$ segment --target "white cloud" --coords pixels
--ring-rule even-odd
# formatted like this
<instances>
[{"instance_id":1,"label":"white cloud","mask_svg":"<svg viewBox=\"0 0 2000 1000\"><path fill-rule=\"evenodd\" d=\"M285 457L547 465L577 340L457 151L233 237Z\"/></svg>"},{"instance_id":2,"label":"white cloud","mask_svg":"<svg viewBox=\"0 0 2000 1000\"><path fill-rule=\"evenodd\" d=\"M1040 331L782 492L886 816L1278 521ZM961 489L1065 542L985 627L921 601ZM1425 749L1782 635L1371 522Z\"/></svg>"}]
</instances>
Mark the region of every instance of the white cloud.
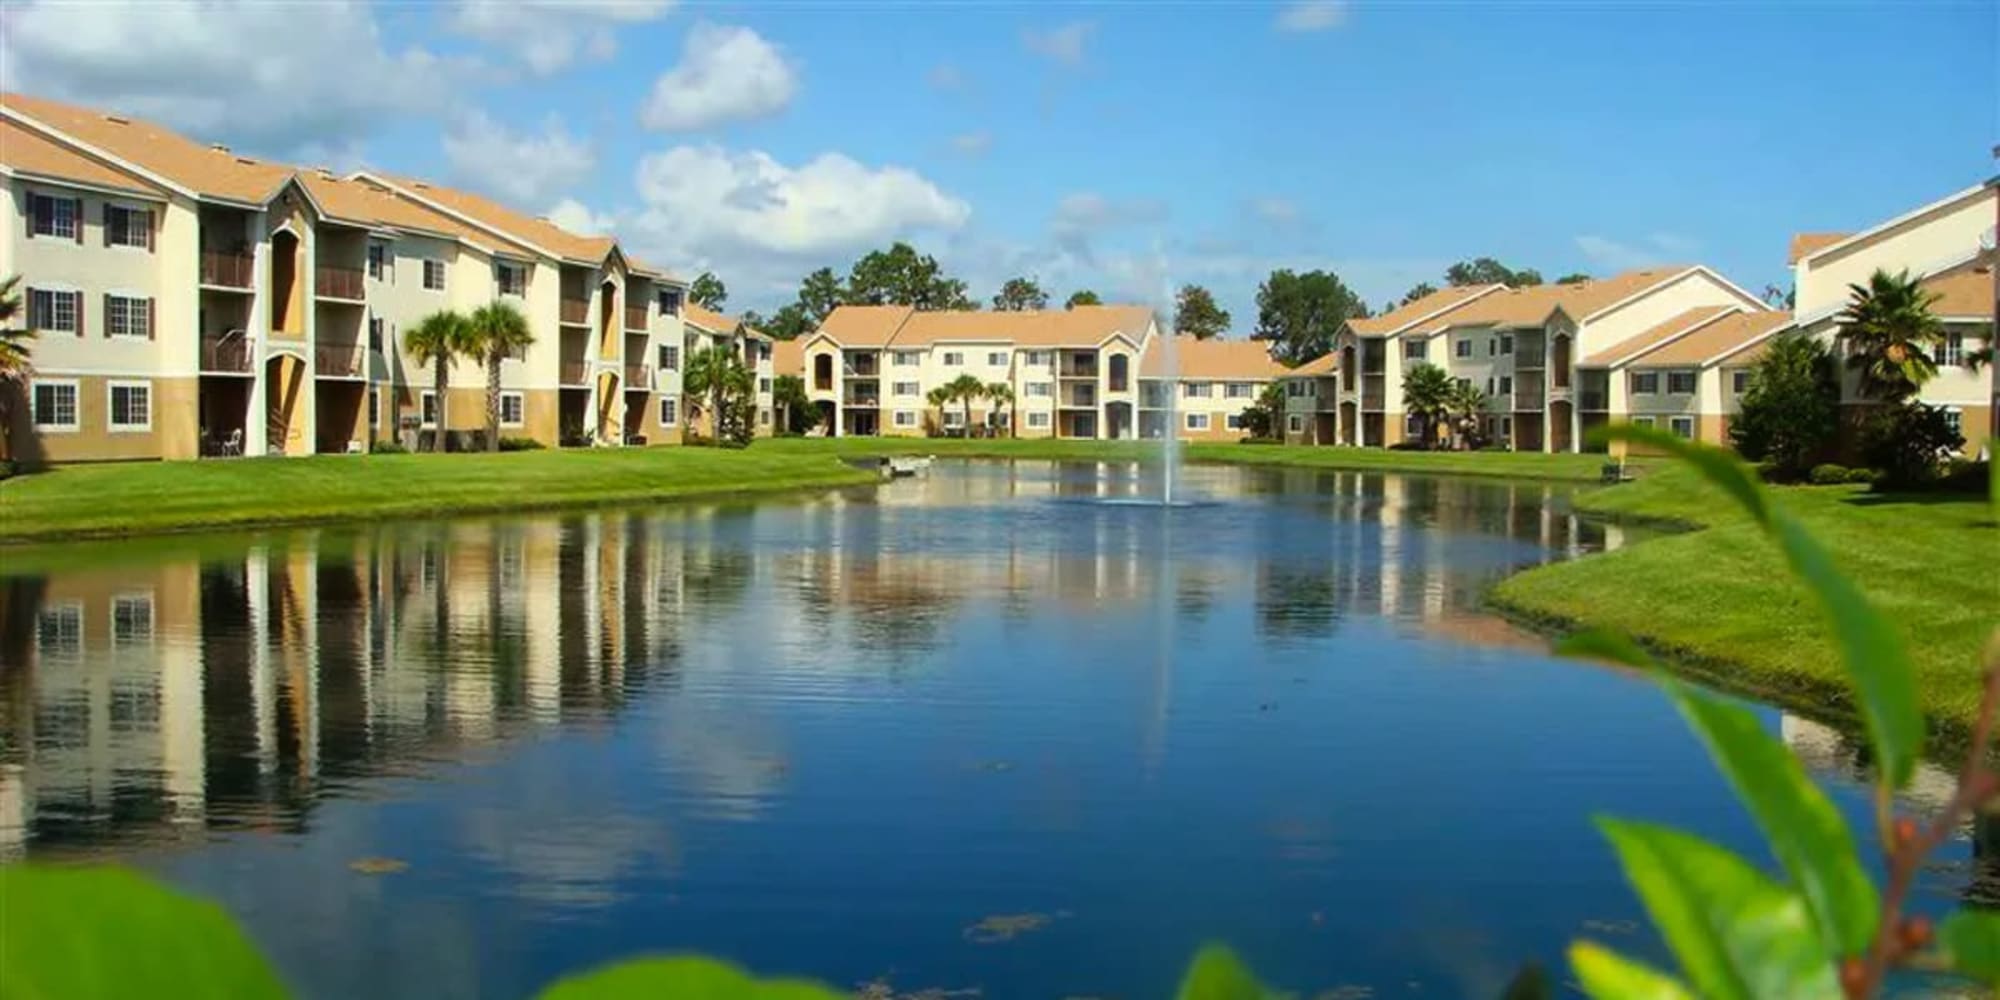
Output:
<instances>
[{"instance_id":1,"label":"white cloud","mask_svg":"<svg viewBox=\"0 0 2000 1000\"><path fill-rule=\"evenodd\" d=\"M658 78L640 116L646 128L664 131L696 130L734 120L747 120L772 116L788 106L798 88L797 70L782 51L748 28L698 23L691 29L684 44L681 62Z\"/></svg>"},{"instance_id":2,"label":"white cloud","mask_svg":"<svg viewBox=\"0 0 2000 1000\"><path fill-rule=\"evenodd\" d=\"M1287 32L1315 32L1338 27L1344 24L1348 13L1346 0L1298 0L1284 5L1277 16L1276 25L1279 30Z\"/></svg>"},{"instance_id":3,"label":"white cloud","mask_svg":"<svg viewBox=\"0 0 2000 1000\"><path fill-rule=\"evenodd\" d=\"M1030 52L1067 66L1077 66L1082 64L1087 54L1087 45L1096 27L1094 23L1085 21L1069 23L1047 31L1029 30L1023 32L1023 43Z\"/></svg>"},{"instance_id":4,"label":"white cloud","mask_svg":"<svg viewBox=\"0 0 2000 1000\"><path fill-rule=\"evenodd\" d=\"M1671 233L1654 233L1637 242L1624 242L1596 235L1580 235L1575 238L1575 245L1593 265L1601 269L1616 271L1686 260L1699 250L1698 241Z\"/></svg>"},{"instance_id":5,"label":"white cloud","mask_svg":"<svg viewBox=\"0 0 2000 1000\"><path fill-rule=\"evenodd\" d=\"M942 91L954 91L963 89L968 82L962 71L955 65L947 62L936 65L926 74L926 82L931 88Z\"/></svg>"},{"instance_id":6,"label":"white cloud","mask_svg":"<svg viewBox=\"0 0 2000 1000\"><path fill-rule=\"evenodd\" d=\"M1266 196L1249 199L1247 205L1250 215L1259 222L1273 226L1286 227L1298 224L1303 218L1303 213L1296 203L1288 199L1274 196Z\"/></svg>"},{"instance_id":7,"label":"white cloud","mask_svg":"<svg viewBox=\"0 0 2000 1000\"><path fill-rule=\"evenodd\" d=\"M475 111L461 119L442 139L443 150L454 174L471 186L518 205L543 205L585 178L596 164L595 152L589 143L570 135L555 115L545 119L538 132L516 133L482 112Z\"/></svg>"},{"instance_id":8,"label":"white cloud","mask_svg":"<svg viewBox=\"0 0 2000 1000\"><path fill-rule=\"evenodd\" d=\"M421 48L387 49L372 6L355 2L284 4L239 0L126 5L10 2L0 20L0 87L125 111L194 134L285 156L313 144L320 150L347 148L397 114L444 112L477 69L474 61L447 59Z\"/></svg>"},{"instance_id":9,"label":"white cloud","mask_svg":"<svg viewBox=\"0 0 2000 1000\"><path fill-rule=\"evenodd\" d=\"M795 289L801 273L896 238L960 229L970 216L970 206L910 169L893 166L869 166L840 153L826 153L793 167L761 151L733 152L711 145L677 147L643 157L636 170L636 187L642 208L621 222L621 234L641 257L691 274L710 268L725 276L735 292L741 284L745 301L760 301L778 289Z\"/></svg>"},{"instance_id":10,"label":"white cloud","mask_svg":"<svg viewBox=\"0 0 2000 1000\"><path fill-rule=\"evenodd\" d=\"M993 138L990 132L982 129L954 136L950 141L953 150L962 156L973 157L982 156L991 149Z\"/></svg>"},{"instance_id":11,"label":"white cloud","mask_svg":"<svg viewBox=\"0 0 2000 1000\"><path fill-rule=\"evenodd\" d=\"M647 22L663 16L673 5L672 0L565 0L561 3L529 0L459 0L447 24L455 32L513 51L535 74L545 76L566 68L581 55L599 61L610 58L616 51L615 26Z\"/></svg>"},{"instance_id":12,"label":"white cloud","mask_svg":"<svg viewBox=\"0 0 2000 1000\"><path fill-rule=\"evenodd\" d=\"M1069 194L1060 200L1051 218L1050 231L1056 246L1085 265L1095 265L1097 258L1095 240L1102 233L1110 230L1164 221L1168 213L1164 203L1149 199L1111 199L1094 191Z\"/></svg>"},{"instance_id":13,"label":"white cloud","mask_svg":"<svg viewBox=\"0 0 2000 1000\"><path fill-rule=\"evenodd\" d=\"M584 235L604 235L612 232L615 227L615 220L611 215L595 213L582 203L572 198L562 198L545 214L549 221L568 231Z\"/></svg>"}]
</instances>

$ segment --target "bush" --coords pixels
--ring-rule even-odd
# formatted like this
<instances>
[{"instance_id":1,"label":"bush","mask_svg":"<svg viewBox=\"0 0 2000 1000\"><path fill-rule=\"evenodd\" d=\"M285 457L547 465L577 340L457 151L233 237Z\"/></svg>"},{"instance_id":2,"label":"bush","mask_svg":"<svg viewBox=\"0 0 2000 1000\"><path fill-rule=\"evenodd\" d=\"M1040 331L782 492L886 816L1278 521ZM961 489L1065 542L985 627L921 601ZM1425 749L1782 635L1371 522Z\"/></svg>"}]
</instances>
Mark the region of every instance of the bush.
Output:
<instances>
[{"instance_id":1,"label":"bush","mask_svg":"<svg viewBox=\"0 0 2000 1000\"><path fill-rule=\"evenodd\" d=\"M1775 338L1750 374L1750 386L1740 401L1740 410L1728 431L1733 447L1747 459L1759 463L1761 478L1773 482L1795 482L1807 477L1817 460L1827 456L1838 434L1838 387L1833 359L1824 344L1805 334L1790 334ZM1763 472L1765 461L1771 463L1770 472Z\"/></svg>"},{"instance_id":2,"label":"bush","mask_svg":"<svg viewBox=\"0 0 2000 1000\"><path fill-rule=\"evenodd\" d=\"M0 460L0 480L4 480L10 478L16 474L17 470L16 464L10 460Z\"/></svg>"},{"instance_id":3,"label":"bush","mask_svg":"<svg viewBox=\"0 0 2000 1000\"><path fill-rule=\"evenodd\" d=\"M1848 468L1846 482L1853 484L1871 485L1880 477L1877 470L1863 467Z\"/></svg>"},{"instance_id":4,"label":"bush","mask_svg":"<svg viewBox=\"0 0 2000 1000\"><path fill-rule=\"evenodd\" d=\"M1836 485L1850 483L1852 470L1837 463L1823 463L1812 468L1809 477L1810 482L1815 485Z\"/></svg>"},{"instance_id":5,"label":"bush","mask_svg":"<svg viewBox=\"0 0 2000 1000\"><path fill-rule=\"evenodd\" d=\"M499 441L499 452L513 452L541 450L545 447L542 442L530 437L508 437L502 436Z\"/></svg>"},{"instance_id":6,"label":"bush","mask_svg":"<svg viewBox=\"0 0 2000 1000\"><path fill-rule=\"evenodd\" d=\"M1279 445L1283 444L1282 439L1273 437L1245 436L1239 439L1237 443L1248 445Z\"/></svg>"},{"instance_id":7,"label":"bush","mask_svg":"<svg viewBox=\"0 0 2000 1000\"><path fill-rule=\"evenodd\" d=\"M400 454L406 454L409 450L398 442L391 440L378 440L371 443L370 454L383 454L387 455Z\"/></svg>"},{"instance_id":8,"label":"bush","mask_svg":"<svg viewBox=\"0 0 2000 1000\"><path fill-rule=\"evenodd\" d=\"M1428 450L1422 441L1417 441L1405 440L1388 445L1386 450L1395 451L1419 451Z\"/></svg>"},{"instance_id":9,"label":"bush","mask_svg":"<svg viewBox=\"0 0 2000 1000\"><path fill-rule=\"evenodd\" d=\"M1938 478L1948 455L1964 444L1963 436L1951 428L1943 409L1912 401L1883 407L1865 417L1861 427L1861 452L1869 465L1882 470L1877 486L1889 489L1907 489L1927 486Z\"/></svg>"}]
</instances>

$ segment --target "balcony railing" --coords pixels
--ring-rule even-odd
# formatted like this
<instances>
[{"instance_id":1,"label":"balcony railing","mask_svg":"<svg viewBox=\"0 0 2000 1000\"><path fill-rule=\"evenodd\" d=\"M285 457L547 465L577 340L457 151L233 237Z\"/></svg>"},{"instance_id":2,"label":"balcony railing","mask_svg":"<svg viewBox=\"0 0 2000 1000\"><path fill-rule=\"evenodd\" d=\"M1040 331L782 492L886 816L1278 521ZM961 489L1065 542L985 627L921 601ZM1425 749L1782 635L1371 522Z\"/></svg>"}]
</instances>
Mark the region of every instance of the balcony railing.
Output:
<instances>
[{"instance_id":1,"label":"balcony railing","mask_svg":"<svg viewBox=\"0 0 2000 1000\"><path fill-rule=\"evenodd\" d=\"M1515 355L1515 366L1517 370L1526 369L1540 369L1545 367L1545 354L1537 349L1533 351L1518 351Z\"/></svg>"},{"instance_id":2,"label":"balcony railing","mask_svg":"<svg viewBox=\"0 0 2000 1000\"><path fill-rule=\"evenodd\" d=\"M1081 360L1070 357L1064 357L1059 365L1058 376L1064 378L1096 378L1098 374L1098 366L1094 357L1087 360Z\"/></svg>"},{"instance_id":3,"label":"balcony railing","mask_svg":"<svg viewBox=\"0 0 2000 1000\"><path fill-rule=\"evenodd\" d=\"M1539 387L1533 388L1518 388L1513 395L1513 408L1518 411L1533 411L1543 409L1545 404L1545 394Z\"/></svg>"},{"instance_id":4,"label":"balcony railing","mask_svg":"<svg viewBox=\"0 0 2000 1000\"><path fill-rule=\"evenodd\" d=\"M879 392L849 392L844 397L843 404L849 406L872 407L880 406Z\"/></svg>"},{"instance_id":5,"label":"balcony railing","mask_svg":"<svg viewBox=\"0 0 2000 1000\"><path fill-rule=\"evenodd\" d=\"M316 268L315 281L315 295L321 297L360 301L365 298L363 269L321 265Z\"/></svg>"},{"instance_id":6,"label":"balcony railing","mask_svg":"<svg viewBox=\"0 0 2000 1000\"><path fill-rule=\"evenodd\" d=\"M247 374L253 371L253 359L252 342L241 336L217 337L204 336L200 346L200 370L204 372L232 373Z\"/></svg>"},{"instance_id":7,"label":"balcony railing","mask_svg":"<svg viewBox=\"0 0 2000 1000\"><path fill-rule=\"evenodd\" d=\"M1361 405L1363 410L1380 410L1384 409L1385 394L1379 387L1364 389L1361 398Z\"/></svg>"},{"instance_id":8,"label":"balcony railing","mask_svg":"<svg viewBox=\"0 0 2000 1000\"><path fill-rule=\"evenodd\" d=\"M844 376L851 378L871 378L879 376L879 364L874 360L849 362L843 366Z\"/></svg>"},{"instance_id":9,"label":"balcony railing","mask_svg":"<svg viewBox=\"0 0 2000 1000\"><path fill-rule=\"evenodd\" d=\"M625 385L626 389L651 389L654 383L652 366L643 364L627 364L624 368Z\"/></svg>"},{"instance_id":10,"label":"balcony railing","mask_svg":"<svg viewBox=\"0 0 2000 1000\"><path fill-rule=\"evenodd\" d=\"M589 384L589 365L585 360L577 359L565 359L559 362L559 384L573 386L585 386Z\"/></svg>"},{"instance_id":11,"label":"balcony railing","mask_svg":"<svg viewBox=\"0 0 2000 1000\"><path fill-rule=\"evenodd\" d=\"M1098 404L1095 393L1086 391L1062 393L1059 398L1059 405L1071 408L1081 408L1094 407Z\"/></svg>"},{"instance_id":12,"label":"balcony railing","mask_svg":"<svg viewBox=\"0 0 2000 1000\"><path fill-rule=\"evenodd\" d=\"M1580 394L1579 410L1588 411L1603 411L1607 409L1606 393L1600 392L1586 391Z\"/></svg>"},{"instance_id":13,"label":"balcony railing","mask_svg":"<svg viewBox=\"0 0 2000 1000\"><path fill-rule=\"evenodd\" d=\"M249 289L252 285L254 270L254 260L250 255L213 251L203 251L200 258L200 284Z\"/></svg>"},{"instance_id":14,"label":"balcony railing","mask_svg":"<svg viewBox=\"0 0 2000 1000\"><path fill-rule=\"evenodd\" d=\"M363 373L365 355L358 344L323 344L315 351L317 372L321 376L346 377L357 377Z\"/></svg>"},{"instance_id":15,"label":"balcony railing","mask_svg":"<svg viewBox=\"0 0 2000 1000\"><path fill-rule=\"evenodd\" d=\"M650 323L649 311L646 306L628 306L625 310L625 329L633 331L644 331L649 329Z\"/></svg>"},{"instance_id":16,"label":"balcony railing","mask_svg":"<svg viewBox=\"0 0 2000 1000\"><path fill-rule=\"evenodd\" d=\"M587 299L566 298L559 299L559 319L561 323L580 325L588 325L589 303Z\"/></svg>"}]
</instances>

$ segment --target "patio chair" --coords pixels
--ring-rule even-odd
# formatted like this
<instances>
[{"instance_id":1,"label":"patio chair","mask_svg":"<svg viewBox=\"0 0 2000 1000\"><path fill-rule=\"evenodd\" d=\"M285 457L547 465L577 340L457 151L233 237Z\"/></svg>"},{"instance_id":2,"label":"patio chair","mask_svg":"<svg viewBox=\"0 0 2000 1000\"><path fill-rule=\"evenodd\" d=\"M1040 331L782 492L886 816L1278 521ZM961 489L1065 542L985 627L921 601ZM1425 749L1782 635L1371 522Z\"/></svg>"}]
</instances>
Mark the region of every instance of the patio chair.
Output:
<instances>
[{"instance_id":1,"label":"patio chair","mask_svg":"<svg viewBox=\"0 0 2000 1000\"><path fill-rule=\"evenodd\" d=\"M221 456L238 457L242 456L243 438L243 430L239 427L232 430L229 436L221 445L220 452Z\"/></svg>"}]
</instances>

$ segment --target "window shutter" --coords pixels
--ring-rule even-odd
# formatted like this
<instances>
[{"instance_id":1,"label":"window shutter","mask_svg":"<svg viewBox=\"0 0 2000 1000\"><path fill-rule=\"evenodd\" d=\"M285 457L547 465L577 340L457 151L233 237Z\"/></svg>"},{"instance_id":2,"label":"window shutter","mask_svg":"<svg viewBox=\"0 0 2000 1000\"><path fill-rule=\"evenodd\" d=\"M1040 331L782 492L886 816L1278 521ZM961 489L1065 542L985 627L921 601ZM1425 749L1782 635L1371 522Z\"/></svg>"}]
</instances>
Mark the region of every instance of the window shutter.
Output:
<instances>
[{"instance_id":1,"label":"window shutter","mask_svg":"<svg viewBox=\"0 0 2000 1000\"><path fill-rule=\"evenodd\" d=\"M75 333L80 338L84 337L86 327L85 296L81 290L72 293L74 304L73 314L75 318L76 328Z\"/></svg>"},{"instance_id":2,"label":"window shutter","mask_svg":"<svg viewBox=\"0 0 2000 1000\"><path fill-rule=\"evenodd\" d=\"M83 244L84 239L85 219L83 198L73 199L74 205L73 215L75 234L75 243Z\"/></svg>"},{"instance_id":3,"label":"window shutter","mask_svg":"<svg viewBox=\"0 0 2000 1000\"><path fill-rule=\"evenodd\" d=\"M156 213L149 209L146 213L144 230L146 239L146 249L150 252L155 249L155 237L154 230Z\"/></svg>"},{"instance_id":4,"label":"window shutter","mask_svg":"<svg viewBox=\"0 0 2000 1000\"><path fill-rule=\"evenodd\" d=\"M34 239L36 223L38 217L42 200L40 196L29 194L28 199L28 210L24 215L25 230L27 239Z\"/></svg>"},{"instance_id":5,"label":"window shutter","mask_svg":"<svg viewBox=\"0 0 2000 1000\"><path fill-rule=\"evenodd\" d=\"M36 331L43 328L45 321L38 310L36 292L34 287L30 286L23 289L24 301L26 305L27 319L27 326L30 331Z\"/></svg>"},{"instance_id":6,"label":"window shutter","mask_svg":"<svg viewBox=\"0 0 2000 1000\"><path fill-rule=\"evenodd\" d=\"M156 339L156 299L150 297L146 300L146 309L148 340Z\"/></svg>"},{"instance_id":7,"label":"window shutter","mask_svg":"<svg viewBox=\"0 0 2000 1000\"><path fill-rule=\"evenodd\" d=\"M107 202L101 204L101 215L102 245L108 247L112 245L112 220L113 208L111 204Z\"/></svg>"},{"instance_id":8,"label":"window shutter","mask_svg":"<svg viewBox=\"0 0 2000 1000\"><path fill-rule=\"evenodd\" d=\"M108 339L112 334L113 325L111 317L112 296L107 294L101 298L103 314L103 331L102 335ZM81 333L81 306L79 302L79 333Z\"/></svg>"}]
</instances>

